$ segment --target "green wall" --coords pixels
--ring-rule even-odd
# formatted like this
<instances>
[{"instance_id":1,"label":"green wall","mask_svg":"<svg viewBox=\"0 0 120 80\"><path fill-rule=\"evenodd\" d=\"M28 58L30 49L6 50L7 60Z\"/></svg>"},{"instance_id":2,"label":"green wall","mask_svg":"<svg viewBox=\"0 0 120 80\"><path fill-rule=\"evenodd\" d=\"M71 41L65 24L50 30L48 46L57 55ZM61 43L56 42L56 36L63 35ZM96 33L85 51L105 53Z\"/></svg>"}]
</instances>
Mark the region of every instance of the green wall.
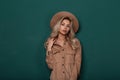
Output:
<instances>
[{"instance_id":1,"label":"green wall","mask_svg":"<svg viewBox=\"0 0 120 80\"><path fill-rule=\"evenodd\" d=\"M47 66L45 62L45 52L44 43L51 31L49 24L51 18L55 13L63 10L72 12L74 14L78 17L80 23L80 27L78 32L76 35L80 40L82 44L83 49L82 58L82 63L81 74L79 80L120 80L120 36L119 38L120 30L120 0L58 0L4 0L0 0L0 80L49 80L50 71Z\"/></svg>"}]
</instances>

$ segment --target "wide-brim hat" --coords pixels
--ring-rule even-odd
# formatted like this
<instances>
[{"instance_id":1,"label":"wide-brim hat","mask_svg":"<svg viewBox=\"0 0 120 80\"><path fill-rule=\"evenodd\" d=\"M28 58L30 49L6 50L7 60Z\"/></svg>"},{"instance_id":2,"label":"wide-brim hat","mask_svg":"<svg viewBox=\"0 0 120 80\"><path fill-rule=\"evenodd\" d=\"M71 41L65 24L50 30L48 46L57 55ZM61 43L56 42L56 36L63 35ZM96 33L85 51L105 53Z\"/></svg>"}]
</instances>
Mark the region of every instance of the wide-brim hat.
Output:
<instances>
[{"instance_id":1,"label":"wide-brim hat","mask_svg":"<svg viewBox=\"0 0 120 80\"><path fill-rule=\"evenodd\" d=\"M72 13L65 11L61 11L57 13L52 17L52 18L50 22L50 27L53 28L60 19L64 17L70 17L68 18L72 19L72 20L73 26L72 24L74 32L77 32L79 27L79 23L77 17L76 19L76 15L75 17Z\"/></svg>"}]
</instances>

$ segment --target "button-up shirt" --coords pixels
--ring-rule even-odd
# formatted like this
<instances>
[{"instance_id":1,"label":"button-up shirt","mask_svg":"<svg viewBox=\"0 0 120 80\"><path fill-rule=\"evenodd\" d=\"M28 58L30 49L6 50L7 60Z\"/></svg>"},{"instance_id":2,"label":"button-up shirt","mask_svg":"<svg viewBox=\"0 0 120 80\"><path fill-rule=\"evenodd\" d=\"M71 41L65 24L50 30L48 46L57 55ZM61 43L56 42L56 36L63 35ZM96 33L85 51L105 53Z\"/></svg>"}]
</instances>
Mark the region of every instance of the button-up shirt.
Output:
<instances>
[{"instance_id":1,"label":"button-up shirt","mask_svg":"<svg viewBox=\"0 0 120 80\"><path fill-rule=\"evenodd\" d=\"M51 51L46 51L46 62L48 66L52 71L50 76L50 80L77 80L78 75L80 74L81 60L81 46L80 41L76 38L74 39L75 43L78 47L75 49L72 48L70 41L66 41L66 43L62 46L60 45L55 41L52 46Z\"/></svg>"}]
</instances>

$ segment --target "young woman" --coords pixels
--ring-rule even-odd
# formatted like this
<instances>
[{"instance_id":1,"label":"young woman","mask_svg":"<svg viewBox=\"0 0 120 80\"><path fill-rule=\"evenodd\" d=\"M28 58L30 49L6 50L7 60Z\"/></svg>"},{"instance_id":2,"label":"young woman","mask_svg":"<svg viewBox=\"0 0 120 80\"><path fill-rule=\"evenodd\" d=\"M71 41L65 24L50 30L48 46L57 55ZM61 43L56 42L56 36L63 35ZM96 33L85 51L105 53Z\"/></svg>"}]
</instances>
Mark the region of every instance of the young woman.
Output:
<instances>
[{"instance_id":1,"label":"young woman","mask_svg":"<svg viewBox=\"0 0 120 80\"><path fill-rule=\"evenodd\" d=\"M51 70L50 80L77 80L79 73L80 75L81 61L81 46L80 41L76 38L75 37L75 32L77 32L79 24L78 25L78 21L76 17L71 13L66 11L61 11L63 12L59 12L54 15L51 20L50 25L52 29L52 32L50 36L47 40L45 44L46 52L46 62L48 66Z\"/></svg>"}]
</instances>

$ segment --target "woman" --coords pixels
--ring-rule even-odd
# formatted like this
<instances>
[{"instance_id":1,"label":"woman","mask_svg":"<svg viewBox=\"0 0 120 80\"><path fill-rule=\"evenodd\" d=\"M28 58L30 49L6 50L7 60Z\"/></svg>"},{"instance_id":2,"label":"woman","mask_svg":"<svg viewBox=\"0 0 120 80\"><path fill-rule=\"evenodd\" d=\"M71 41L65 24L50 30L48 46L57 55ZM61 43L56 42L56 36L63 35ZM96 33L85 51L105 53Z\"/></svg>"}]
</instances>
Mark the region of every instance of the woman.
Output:
<instances>
[{"instance_id":1,"label":"woman","mask_svg":"<svg viewBox=\"0 0 120 80\"><path fill-rule=\"evenodd\" d=\"M80 75L81 59L81 46L80 41L76 38L75 37L75 32L77 32L79 24L78 25L78 21L77 19L72 13L64 11L60 12L57 12L59 13L55 14L51 20L50 25L52 29L52 32L50 36L47 40L45 44L46 52L46 62L48 66L51 70L50 80L77 80L79 73Z\"/></svg>"}]
</instances>

